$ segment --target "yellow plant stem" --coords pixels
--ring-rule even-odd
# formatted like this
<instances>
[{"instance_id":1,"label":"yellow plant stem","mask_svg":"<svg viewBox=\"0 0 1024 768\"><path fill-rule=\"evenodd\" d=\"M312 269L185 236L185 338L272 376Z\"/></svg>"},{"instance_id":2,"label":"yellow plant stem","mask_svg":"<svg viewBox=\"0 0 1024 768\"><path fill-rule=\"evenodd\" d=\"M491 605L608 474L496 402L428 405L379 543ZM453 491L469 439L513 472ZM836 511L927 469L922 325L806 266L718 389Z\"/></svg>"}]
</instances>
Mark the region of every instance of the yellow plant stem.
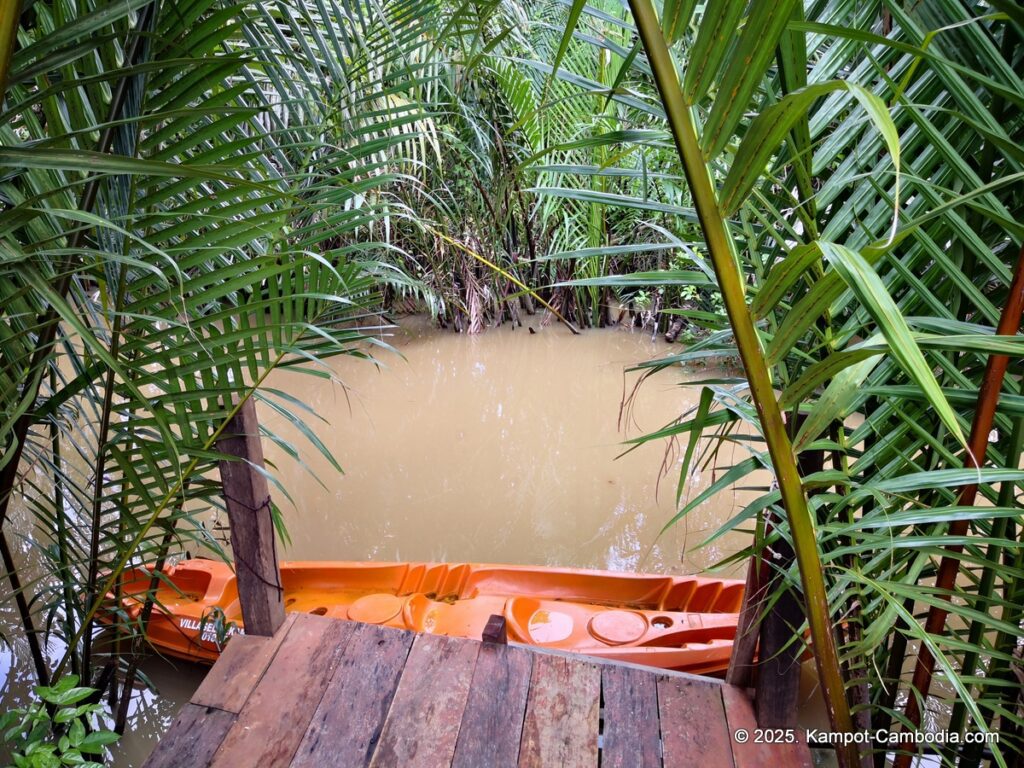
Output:
<instances>
[{"instance_id":1,"label":"yellow plant stem","mask_svg":"<svg viewBox=\"0 0 1024 768\"><path fill-rule=\"evenodd\" d=\"M0 104L6 90L9 67L16 40L21 6L20 0L0 0Z\"/></svg>"},{"instance_id":2,"label":"yellow plant stem","mask_svg":"<svg viewBox=\"0 0 1024 768\"><path fill-rule=\"evenodd\" d=\"M653 73L680 157L749 385L765 438L788 519L806 602L814 655L832 729L838 732L853 732L852 719L838 657L814 525L782 414L775 396L770 373L745 299L742 279L734 254L734 246L718 201L709 171L702 155L690 107L684 99L675 67L650 0L630 0L630 6ZM859 761L856 747L851 745L837 751L842 766L855 766Z\"/></svg>"}]
</instances>

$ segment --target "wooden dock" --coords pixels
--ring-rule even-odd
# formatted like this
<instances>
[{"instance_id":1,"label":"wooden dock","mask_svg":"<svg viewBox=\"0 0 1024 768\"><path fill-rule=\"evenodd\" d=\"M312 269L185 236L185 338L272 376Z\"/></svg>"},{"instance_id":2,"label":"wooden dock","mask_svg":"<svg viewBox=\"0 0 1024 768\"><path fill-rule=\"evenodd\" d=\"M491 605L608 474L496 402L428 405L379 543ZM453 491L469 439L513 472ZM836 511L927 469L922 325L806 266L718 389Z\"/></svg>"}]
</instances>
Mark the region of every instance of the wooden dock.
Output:
<instances>
[{"instance_id":1,"label":"wooden dock","mask_svg":"<svg viewBox=\"0 0 1024 768\"><path fill-rule=\"evenodd\" d=\"M639 768L701 766L713 768L795 768L813 765L807 745L738 744L730 735L738 729L754 730L754 712L744 692L711 679L515 646L415 633L303 614L291 614L273 637L240 636L233 639L148 761L147 768L200 767L233 768L309 768L361 766L415 768L497 768L503 766L586 768Z\"/></svg>"}]
</instances>

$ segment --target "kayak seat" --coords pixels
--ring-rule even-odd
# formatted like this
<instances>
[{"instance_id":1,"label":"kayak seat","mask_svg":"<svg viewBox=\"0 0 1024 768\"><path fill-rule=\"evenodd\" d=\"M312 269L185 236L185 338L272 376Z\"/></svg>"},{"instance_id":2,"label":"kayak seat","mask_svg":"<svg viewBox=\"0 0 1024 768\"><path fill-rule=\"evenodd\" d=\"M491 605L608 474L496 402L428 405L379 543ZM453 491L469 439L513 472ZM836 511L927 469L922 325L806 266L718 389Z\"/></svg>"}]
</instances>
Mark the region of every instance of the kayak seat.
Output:
<instances>
[{"instance_id":1,"label":"kayak seat","mask_svg":"<svg viewBox=\"0 0 1024 768\"><path fill-rule=\"evenodd\" d=\"M526 597L512 597L506 601L503 611L508 633L519 642L535 645L553 645L570 637L573 632L573 617L559 611L546 609L538 599Z\"/></svg>"},{"instance_id":2,"label":"kayak seat","mask_svg":"<svg viewBox=\"0 0 1024 768\"><path fill-rule=\"evenodd\" d=\"M616 646L634 643L642 639L647 633L650 626L648 619L641 613L635 611L619 610L609 610L600 612L593 616L588 625L588 630L591 636L607 645Z\"/></svg>"},{"instance_id":3,"label":"kayak seat","mask_svg":"<svg viewBox=\"0 0 1024 768\"><path fill-rule=\"evenodd\" d=\"M402 607L402 621L406 629L417 632L429 632L433 630L432 622L428 620L433 602L422 593L417 593L409 596Z\"/></svg>"},{"instance_id":4,"label":"kayak seat","mask_svg":"<svg viewBox=\"0 0 1024 768\"><path fill-rule=\"evenodd\" d=\"M359 598L348 607L347 615L349 620L372 624L384 624L400 614L403 607L402 599L391 593L374 593Z\"/></svg>"},{"instance_id":5,"label":"kayak seat","mask_svg":"<svg viewBox=\"0 0 1024 768\"><path fill-rule=\"evenodd\" d=\"M538 601L527 598L509 598L505 603L503 610L503 615L506 621L507 634L516 641L523 643L531 643L528 629L529 618L539 605ZM527 600L532 605L527 605Z\"/></svg>"}]
</instances>

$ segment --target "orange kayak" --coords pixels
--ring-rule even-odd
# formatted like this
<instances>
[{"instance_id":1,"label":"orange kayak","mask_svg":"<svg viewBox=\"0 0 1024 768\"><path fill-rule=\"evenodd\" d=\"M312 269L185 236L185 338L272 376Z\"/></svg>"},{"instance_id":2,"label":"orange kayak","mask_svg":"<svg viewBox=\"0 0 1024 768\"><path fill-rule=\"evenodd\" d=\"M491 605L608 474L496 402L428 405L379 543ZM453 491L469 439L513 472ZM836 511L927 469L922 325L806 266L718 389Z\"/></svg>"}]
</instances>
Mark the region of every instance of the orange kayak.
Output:
<instances>
[{"instance_id":1,"label":"orange kayak","mask_svg":"<svg viewBox=\"0 0 1024 768\"><path fill-rule=\"evenodd\" d=\"M723 672L728 664L744 587L741 581L524 566L428 563L296 562L280 563L286 611L304 612L422 632L479 639L491 615L504 616L510 641L668 669L702 673ZM167 568L162 575L148 629L149 642L159 651L187 660L215 662L226 637L244 631L234 573L225 563L195 558ZM152 576L151 570L137 569L124 574L120 611L112 604L105 618L109 622L137 619Z\"/></svg>"}]
</instances>

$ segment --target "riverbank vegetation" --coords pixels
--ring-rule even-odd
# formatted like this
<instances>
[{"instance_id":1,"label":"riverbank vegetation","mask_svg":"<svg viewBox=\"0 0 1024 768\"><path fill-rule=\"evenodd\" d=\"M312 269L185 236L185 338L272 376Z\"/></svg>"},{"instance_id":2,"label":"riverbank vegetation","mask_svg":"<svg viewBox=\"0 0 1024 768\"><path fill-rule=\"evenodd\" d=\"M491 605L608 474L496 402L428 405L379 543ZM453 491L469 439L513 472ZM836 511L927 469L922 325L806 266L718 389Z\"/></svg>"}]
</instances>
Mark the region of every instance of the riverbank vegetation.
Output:
<instances>
[{"instance_id":1,"label":"riverbank vegetation","mask_svg":"<svg viewBox=\"0 0 1024 768\"><path fill-rule=\"evenodd\" d=\"M23 0L0 9L3 115L0 119L0 393L0 555L23 631L8 640L33 662L42 686L75 675L107 693L114 728L124 729L147 613L125 618L114 634L97 635L96 609L124 567L166 561L190 541L218 547L198 512L219 506L214 443L242 399L258 397L299 426L316 448L316 417L298 400L263 383L278 368L321 376L331 355L363 354L396 312L426 310L443 324L470 333L536 313L578 329L637 320L691 342L644 367L662 378L697 360L739 356L746 376L700 381L700 406L645 440L673 437L685 443L677 520L707 497L768 468L775 480L724 526L751 530L754 581L768 595L755 614L790 594L806 621L833 727L997 731L998 745L938 748L946 763L1012 765L1022 752L1021 646L1024 402L1022 379L1024 144L1024 11L1013 0L849 0L517 2L152 0ZM692 469L713 465L722 441L737 442L748 454L697 495L687 491ZM843 757L885 764L887 751Z\"/></svg>"}]
</instances>

